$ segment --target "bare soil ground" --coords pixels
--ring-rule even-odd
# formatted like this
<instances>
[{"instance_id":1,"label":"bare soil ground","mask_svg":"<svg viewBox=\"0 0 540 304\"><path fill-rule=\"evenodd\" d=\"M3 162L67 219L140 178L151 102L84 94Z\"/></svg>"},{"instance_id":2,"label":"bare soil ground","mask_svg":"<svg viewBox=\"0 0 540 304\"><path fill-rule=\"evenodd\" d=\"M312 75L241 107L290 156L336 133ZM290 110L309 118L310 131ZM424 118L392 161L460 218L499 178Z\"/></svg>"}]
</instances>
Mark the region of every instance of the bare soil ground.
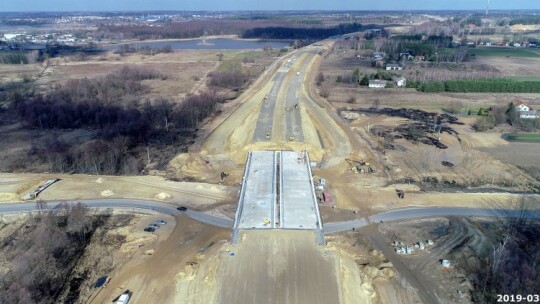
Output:
<instances>
[{"instance_id":1,"label":"bare soil ground","mask_svg":"<svg viewBox=\"0 0 540 304\"><path fill-rule=\"evenodd\" d=\"M352 258L334 250L318 246L315 241L315 233L305 231L246 231L241 234L241 240L237 247L231 250L231 254L220 256L221 264L219 272L220 290L218 295L219 303L230 303L235 302L250 303L371 303L370 296L371 290L367 287L370 283L360 278L359 271Z\"/></svg>"},{"instance_id":2,"label":"bare soil ground","mask_svg":"<svg viewBox=\"0 0 540 304\"><path fill-rule=\"evenodd\" d=\"M536 178L540 180L540 158L538 151L540 145L536 143L527 143L512 142L502 145L482 148L481 150L491 155L495 158L503 162L509 163L523 169L524 170Z\"/></svg>"},{"instance_id":3,"label":"bare soil ground","mask_svg":"<svg viewBox=\"0 0 540 304\"><path fill-rule=\"evenodd\" d=\"M186 205L198 209L205 209L217 205L235 202L238 190L234 187L200 183L192 183L168 181L158 176L134 176L128 177L76 175L48 174L13 174L1 173L0 178L0 202L8 202L19 201L24 194L37 188L40 184L49 179L58 178L62 180L51 186L39 195L40 200L70 200L104 198L132 198L160 200L173 204Z\"/></svg>"},{"instance_id":4,"label":"bare soil ground","mask_svg":"<svg viewBox=\"0 0 540 304\"><path fill-rule=\"evenodd\" d=\"M347 265L350 272L359 271L358 277L362 280L362 287L366 289L371 293L372 303L398 304L405 303L422 303L415 290L400 274L396 273L394 266L379 250L373 248L368 239L356 232L349 232L338 235L333 235L327 238L327 247L349 257L355 261L352 265ZM355 284L350 284L346 288L351 289L355 288Z\"/></svg>"},{"instance_id":5,"label":"bare soil ground","mask_svg":"<svg viewBox=\"0 0 540 304\"><path fill-rule=\"evenodd\" d=\"M111 301L127 289L134 293L129 303L167 303L171 302L200 303L215 303L215 283L213 279L217 266L216 258L229 235L228 231L207 226L184 217L180 216L158 229L154 235L140 231L155 218L144 218L136 225L132 227L132 231L143 236L149 235L153 238L149 241L140 242L140 238L135 237L130 247L120 251L117 256L118 265L108 287L100 290L93 295L89 303L103 303Z\"/></svg>"},{"instance_id":6,"label":"bare soil ground","mask_svg":"<svg viewBox=\"0 0 540 304\"><path fill-rule=\"evenodd\" d=\"M477 63L486 64L492 66L496 68L500 71L506 76L540 76L540 72L536 69L534 67L540 64L540 58L511 57L505 57L487 56L485 57L479 56L473 61Z\"/></svg>"},{"instance_id":7,"label":"bare soil ground","mask_svg":"<svg viewBox=\"0 0 540 304\"><path fill-rule=\"evenodd\" d=\"M486 220L478 219L456 218L434 218L401 222L387 223L379 225L377 232L366 232L369 234L382 236L386 242L385 246L392 251L391 244L394 240L410 246L418 242L430 239L434 241L434 246L427 246L425 251L415 248L412 254L406 255L386 254L386 257L396 264L401 263L408 270L399 272L407 275L406 279L416 280L426 290L433 288L434 294L440 303L470 303L470 292L472 292L472 286L469 280L469 274L480 265L480 260L492 249L493 241L492 236L483 224ZM452 266L448 269L444 269L441 265L441 259L449 259Z\"/></svg>"}]
</instances>

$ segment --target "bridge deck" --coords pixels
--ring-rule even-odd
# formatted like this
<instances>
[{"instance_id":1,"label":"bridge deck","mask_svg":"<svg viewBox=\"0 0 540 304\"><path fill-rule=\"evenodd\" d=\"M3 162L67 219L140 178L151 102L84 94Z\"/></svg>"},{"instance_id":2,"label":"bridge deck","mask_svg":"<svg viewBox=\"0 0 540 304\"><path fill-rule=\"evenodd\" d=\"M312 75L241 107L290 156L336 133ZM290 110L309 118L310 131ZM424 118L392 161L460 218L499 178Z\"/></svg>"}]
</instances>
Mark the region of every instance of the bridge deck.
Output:
<instances>
[{"instance_id":1,"label":"bridge deck","mask_svg":"<svg viewBox=\"0 0 540 304\"><path fill-rule=\"evenodd\" d=\"M277 166L276 153L273 151L257 151L251 153L248 162L244 177L244 181L239 202L239 208L235 227L241 229L270 229L275 227L274 211L276 196L276 164ZM265 221L270 221L270 223L265 223Z\"/></svg>"}]
</instances>

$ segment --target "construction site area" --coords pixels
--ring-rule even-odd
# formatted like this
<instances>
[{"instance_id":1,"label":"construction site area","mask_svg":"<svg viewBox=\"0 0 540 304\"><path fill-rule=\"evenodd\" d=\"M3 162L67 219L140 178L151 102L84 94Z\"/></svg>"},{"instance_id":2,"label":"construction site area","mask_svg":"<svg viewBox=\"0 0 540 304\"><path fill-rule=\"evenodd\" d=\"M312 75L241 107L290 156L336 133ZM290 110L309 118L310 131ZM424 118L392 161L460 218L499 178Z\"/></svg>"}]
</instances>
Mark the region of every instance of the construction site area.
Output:
<instances>
[{"instance_id":1,"label":"construction site area","mask_svg":"<svg viewBox=\"0 0 540 304\"><path fill-rule=\"evenodd\" d=\"M539 208L538 180L518 165L497 159L485 149L511 145L496 134L478 134L471 127L472 119L424 107L407 108L382 100L376 103L362 91L357 92L358 103L345 103L342 97L350 91L324 98L315 76L321 71L330 74L344 65L329 39L314 45L305 46L275 58L255 81L236 98L223 104L220 114L205 120L188 149L176 154L163 170L151 170L147 176L102 176L67 174L0 174L0 212L30 211L41 206L35 202L82 201L98 211L110 208L137 215L107 236L119 240L109 266L86 276L87 282L108 275L107 288L84 284L81 298L90 303L107 303L127 290L132 291L130 303L385 303L472 303L473 284L470 276L501 237L489 230L499 225L489 211L515 208L525 197L532 211ZM84 265L90 265L103 251L93 248ZM0 220L0 236L11 237L5 226L7 215Z\"/></svg>"}]
</instances>

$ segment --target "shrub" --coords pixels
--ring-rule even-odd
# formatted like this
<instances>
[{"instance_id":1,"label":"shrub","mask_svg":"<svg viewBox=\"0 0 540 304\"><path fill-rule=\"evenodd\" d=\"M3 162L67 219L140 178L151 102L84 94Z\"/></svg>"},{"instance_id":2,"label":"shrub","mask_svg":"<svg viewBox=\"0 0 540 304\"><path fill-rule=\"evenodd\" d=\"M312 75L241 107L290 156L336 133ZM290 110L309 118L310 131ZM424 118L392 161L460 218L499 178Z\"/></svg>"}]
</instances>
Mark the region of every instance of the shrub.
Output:
<instances>
[{"instance_id":1,"label":"shrub","mask_svg":"<svg viewBox=\"0 0 540 304\"><path fill-rule=\"evenodd\" d=\"M496 120L493 114L489 113L487 116L483 116L479 117L473 126L477 132L483 132L494 128L495 126Z\"/></svg>"}]
</instances>

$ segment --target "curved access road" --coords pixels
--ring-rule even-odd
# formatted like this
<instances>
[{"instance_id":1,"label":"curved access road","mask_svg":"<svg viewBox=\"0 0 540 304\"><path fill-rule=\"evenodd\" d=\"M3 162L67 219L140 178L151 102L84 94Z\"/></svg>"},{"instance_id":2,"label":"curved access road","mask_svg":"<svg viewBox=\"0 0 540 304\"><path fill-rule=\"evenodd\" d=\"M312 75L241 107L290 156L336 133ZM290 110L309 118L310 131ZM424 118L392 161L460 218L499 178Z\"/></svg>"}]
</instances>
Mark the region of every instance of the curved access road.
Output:
<instances>
[{"instance_id":1,"label":"curved access road","mask_svg":"<svg viewBox=\"0 0 540 304\"><path fill-rule=\"evenodd\" d=\"M503 209L473 208L451 207L424 207L420 208L403 208L377 214L367 218L349 221L325 223L323 227L324 234L337 233L367 226L371 223L383 221L393 221L418 218L448 216L467 216L490 217L523 217L540 219L540 210L532 210L525 212L519 210ZM232 228L235 220L188 209L184 212L178 211L176 206L170 204L148 200L122 199L98 199L96 200L77 200L90 208L133 209L142 209L175 216L183 213L189 217L204 223L223 228ZM38 206L34 203L7 203L5 204L0 204L0 214L18 213L38 211ZM46 209L50 210L56 208L63 202L72 203L76 201L51 201L46 203Z\"/></svg>"},{"instance_id":2,"label":"curved access road","mask_svg":"<svg viewBox=\"0 0 540 304\"><path fill-rule=\"evenodd\" d=\"M516 218L520 217L540 219L540 210L530 210L525 212L520 210L504 209L473 208L453 207L416 207L414 208L408 208L398 209L374 215L366 219L362 219L340 222L335 222L325 223L323 227L324 234L341 232L363 227L375 222L386 221L393 221L417 218L451 216L467 216L490 217L495 217Z\"/></svg>"},{"instance_id":3,"label":"curved access road","mask_svg":"<svg viewBox=\"0 0 540 304\"><path fill-rule=\"evenodd\" d=\"M58 208L61 203L73 203L80 202L91 208L98 208L105 209L109 208L114 209L139 209L158 212L159 213L175 216L182 214L201 222L223 228L232 228L234 221L230 219L208 214L207 213L191 210L183 212L177 210L177 206L160 202L147 200L123 199L98 199L96 200L57 201L47 201L45 210L50 210ZM0 214L19 213L37 211L39 210L36 203L8 203L6 204L0 204Z\"/></svg>"}]
</instances>

